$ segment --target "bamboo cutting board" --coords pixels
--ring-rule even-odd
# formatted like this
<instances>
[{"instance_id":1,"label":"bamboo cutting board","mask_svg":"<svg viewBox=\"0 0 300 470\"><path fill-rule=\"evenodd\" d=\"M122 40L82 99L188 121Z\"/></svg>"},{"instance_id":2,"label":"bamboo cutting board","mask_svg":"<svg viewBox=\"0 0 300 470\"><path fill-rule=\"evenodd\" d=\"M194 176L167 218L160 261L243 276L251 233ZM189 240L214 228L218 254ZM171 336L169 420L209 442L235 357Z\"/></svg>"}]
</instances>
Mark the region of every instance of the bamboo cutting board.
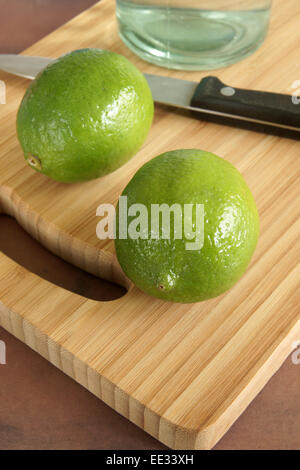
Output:
<instances>
[{"instance_id":1,"label":"bamboo cutting board","mask_svg":"<svg viewBox=\"0 0 300 470\"><path fill-rule=\"evenodd\" d=\"M50 180L27 167L16 138L15 121L17 108L28 84L27 80L0 73L0 77L7 85L7 105L0 105L0 207L2 212L12 215L32 235L53 252L87 271L126 286L129 292L120 299L107 302L92 301L46 282L0 253L0 318L2 326L123 415L168 446L175 449L209 449L217 442L280 366L291 351L293 341L300 338L300 315L296 293L297 277L297 253L299 199L297 189L300 142L198 121L187 114L157 106L153 128L143 149L126 165L114 173L96 181L73 185L63 185ZM218 154L233 163L243 174L254 194L261 218L261 236L252 262L247 272L234 288L222 296L202 303L187 305L168 303L149 297L130 284L121 271L115 259L113 241L99 241L96 236L96 208L101 203L115 203L130 178L143 163L162 152L177 148L201 148ZM300 4L297 0L275 1L271 29L267 41L257 53L242 62L216 72L219 78L232 86L290 93L293 82L300 78L299 49ZM206 73L174 72L154 67L139 60L118 39L113 2L104 0L28 49L24 54L56 57L70 50L82 47L96 47L113 50L126 56L143 71L199 81Z\"/></svg>"}]
</instances>

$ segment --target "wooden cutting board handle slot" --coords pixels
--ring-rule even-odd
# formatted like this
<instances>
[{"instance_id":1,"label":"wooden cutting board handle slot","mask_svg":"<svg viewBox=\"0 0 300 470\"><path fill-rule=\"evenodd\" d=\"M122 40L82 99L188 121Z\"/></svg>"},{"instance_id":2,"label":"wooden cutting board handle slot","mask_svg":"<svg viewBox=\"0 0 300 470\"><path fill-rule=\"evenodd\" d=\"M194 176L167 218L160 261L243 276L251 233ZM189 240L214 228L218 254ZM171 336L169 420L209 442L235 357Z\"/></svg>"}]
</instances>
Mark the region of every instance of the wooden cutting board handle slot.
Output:
<instances>
[{"instance_id":1,"label":"wooden cutting board handle slot","mask_svg":"<svg viewBox=\"0 0 300 470\"><path fill-rule=\"evenodd\" d=\"M111 301L121 297L127 293L125 288L98 278L74 266L51 253L24 231L16 221L8 216L0 215L0 251L17 263L22 267L37 275L41 278L58 286L89 299L97 301Z\"/></svg>"},{"instance_id":2,"label":"wooden cutting board handle slot","mask_svg":"<svg viewBox=\"0 0 300 470\"><path fill-rule=\"evenodd\" d=\"M109 252L105 252L97 247L90 245L78 238L73 237L34 211L18 194L17 190L13 190L5 185L0 188L0 214L6 214L14 218L24 230L51 252L64 260L88 273L106 281L111 282L127 290L131 287L131 283L123 272L114 254ZM96 216L95 218L95 227L96 225Z\"/></svg>"}]
</instances>

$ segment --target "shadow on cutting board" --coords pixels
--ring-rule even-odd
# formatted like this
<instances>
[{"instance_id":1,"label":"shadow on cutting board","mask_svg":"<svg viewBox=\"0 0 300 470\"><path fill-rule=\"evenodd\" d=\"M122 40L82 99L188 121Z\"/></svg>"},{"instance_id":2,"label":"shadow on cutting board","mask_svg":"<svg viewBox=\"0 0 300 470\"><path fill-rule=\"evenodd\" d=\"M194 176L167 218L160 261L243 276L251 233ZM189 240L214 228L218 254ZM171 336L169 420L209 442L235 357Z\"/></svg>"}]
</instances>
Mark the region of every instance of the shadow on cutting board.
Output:
<instances>
[{"instance_id":1,"label":"shadow on cutting board","mask_svg":"<svg viewBox=\"0 0 300 470\"><path fill-rule=\"evenodd\" d=\"M98 301L108 301L118 299L127 293L125 288L104 280L98 278L72 265L53 254L31 237L27 232L23 230L15 220L9 216L0 215L0 251L31 272L56 285L87 298Z\"/></svg>"}]
</instances>

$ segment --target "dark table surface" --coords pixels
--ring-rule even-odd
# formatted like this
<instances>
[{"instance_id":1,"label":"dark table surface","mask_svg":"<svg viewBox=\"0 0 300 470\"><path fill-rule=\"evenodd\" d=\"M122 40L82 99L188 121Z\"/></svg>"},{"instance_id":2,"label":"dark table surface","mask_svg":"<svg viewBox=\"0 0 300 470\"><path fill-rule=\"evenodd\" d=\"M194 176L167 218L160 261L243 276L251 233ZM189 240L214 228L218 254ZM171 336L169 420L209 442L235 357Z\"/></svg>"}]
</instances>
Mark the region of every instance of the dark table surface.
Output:
<instances>
[{"instance_id":1,"label":"dark table surface","mask_svg":"<svg viewBox=\"0 0 300 470\"><path fill-rule=\"evenodd\" d=\"M6 365L0 365L0 449L164 449L163 445L121 416L0 327L0 339L6 343ZM290 357L218 444L215 449L300 449L300 365L294 365ZM114 298L122 294L122 289L109 283L97 279L69 265L48 252L34 241L8 216L0 216L0 250L28 268L51 281L75 291L88 296L101 299ZM91 0L0 0L0 53L14 53L19 52L96 2Z\"/></svg>"}]
</instances>

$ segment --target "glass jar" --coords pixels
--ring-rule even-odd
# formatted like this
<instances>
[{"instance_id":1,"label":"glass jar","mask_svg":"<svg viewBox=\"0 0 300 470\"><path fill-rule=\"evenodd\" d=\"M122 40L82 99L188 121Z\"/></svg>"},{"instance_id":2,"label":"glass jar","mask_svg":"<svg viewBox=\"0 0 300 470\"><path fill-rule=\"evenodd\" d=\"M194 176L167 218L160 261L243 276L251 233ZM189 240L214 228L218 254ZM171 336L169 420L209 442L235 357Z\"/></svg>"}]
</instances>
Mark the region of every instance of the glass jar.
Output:
<instances>
[{"instance_id":1,"label":"glass jar","mask_svg":"<svg viewBox=\"0 0 300 470\"><path fill-rule=\"evenodd\" d=\"M269 23L272 0L117 0L117 16L121 38L128 47L143 59L157 65L173 69L198 70L205 70L219 68L240 60L254 52L262 43L266 36Z\"/></svg>"}]
</instances>

